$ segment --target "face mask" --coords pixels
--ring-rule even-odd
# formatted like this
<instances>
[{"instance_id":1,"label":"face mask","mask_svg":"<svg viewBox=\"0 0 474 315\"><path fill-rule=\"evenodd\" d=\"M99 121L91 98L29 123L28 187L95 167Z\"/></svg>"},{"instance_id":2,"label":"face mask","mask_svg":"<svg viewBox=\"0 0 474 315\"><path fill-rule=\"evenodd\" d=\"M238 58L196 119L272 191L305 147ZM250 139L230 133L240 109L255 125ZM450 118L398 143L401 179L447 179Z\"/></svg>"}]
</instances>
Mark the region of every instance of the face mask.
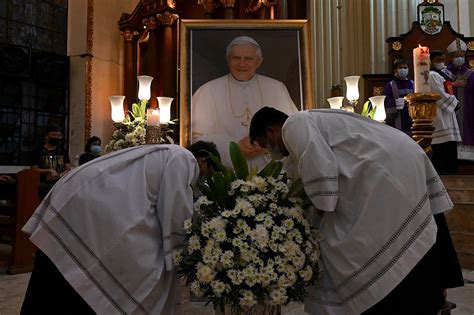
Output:
<instances>
[{"instance_id":1,"label":"face mask","mask_svg":"<svg viewBox=\"0 0 474 315\"><path fill-rule=\"evenodd\" d=\"M457 67L461 67L465 62L465 58L463 57L457 57L453 59L453 64Z\"/></svg>"},{"instance_id":2,"label":"face mask","mask_svg":"<svg viewBox=\"0 0 474 315\"><path fill-rule=\"evenodd\" d=\"M48 143L54 146L58 145L59 144L61 139L57 138L49 138L48 141Z\"/></svg>"},{"instance_id":3,"label":"face mask","mask_svg":"<svg viewBox=\"0 0 474 315\"><path fill-rule=\"evenodd\" d=\"M440 71L445 68L445 64L443 63L434 63L434 67L435 69Z\"/></svg>"},{"instance_id":4,"label":"face mask","mask_svg":"<svg viewBox=\"0 0 474 315\"><path fill-rule=\"evenodd\" d=\"M101 152L101 147L98 145L92 145L90 148L90 150L91 154L95 155L99 155Z\"/></svg>"},{"instance_id":5,"label":"face mask","mask_svg":"<svg viewBox=\"0 0 474 315\"><path fill-rule=\"evenodd\" d=\"M403 69L397 69L397 73L399 78L406 78L408 76L409 70L410 69L401 68Z\"/></svg>"},{"instance_id":6,"label":"face mask","mask_svg":"<svg viewBox=\"0 0 474 315\"><path fill-rule=\"evenodd\" d=\"M267 150L268 150L272 158L272 159L277 160L282 160L284 157L284 155L282 154L277 146L276 147L272 147L269 145L268 147L267 145Z\"/></svg>"}]
</instances>

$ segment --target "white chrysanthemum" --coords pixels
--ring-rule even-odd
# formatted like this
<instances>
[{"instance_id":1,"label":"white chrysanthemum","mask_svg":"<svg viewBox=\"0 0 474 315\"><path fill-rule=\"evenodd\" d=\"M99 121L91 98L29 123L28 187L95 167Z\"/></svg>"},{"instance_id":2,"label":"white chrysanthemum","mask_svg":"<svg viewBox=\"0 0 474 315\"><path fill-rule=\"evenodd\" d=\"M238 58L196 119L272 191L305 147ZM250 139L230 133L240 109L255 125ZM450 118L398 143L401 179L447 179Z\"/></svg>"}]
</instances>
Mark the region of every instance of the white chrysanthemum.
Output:
<instances>
[{"instance_id":1,"label":"white chrysanthemum","mask_svg":"<svg viewBox=\"0 0 474 315\"><path fill-rule=\"evenodd\" d=\"M310 266L308 266L304 269L299 271L299 273L305 282L311 280L312 276L313 276L313 272Z\"/></svg>"},{"instance_id":2,"label":"white chrysanthemum","mask_svg":"<svg viewBox=\"0 0 474 315\"><path fill-rule=\"evenodd\" d=\"M226 226L226 221L219 217L214 217L216 218L211 219L208 224L211 229L218 230L224 230Z\"/></svg>"},{"instance_id":3,"label":"white chrysanthemum","mask_svg":"<svg viewBox=\"0 0 474 315\"><path fill-rule=\"evenodd\" d=\"M233 181L230 186L231 189L234 190L238 188L246 182L240 179L236 179L238 180Z\"/></svg>"},{"instance_id":4,"label":"white chrysanthemum","mask_svg":"<svg viewBox=\"0 0 474 315\"><path fill-rule=\"evenodd\" d=\"M239 285L242 283L243 279L243 277L241 277L239 272L236 270L235 270L232 269L227 271L227 275L231 281L233 285Z\"/></svg>"},{"instance_id":5,"label":"white chrysanthemum","mask_svg":"<svg viewBox=\"0 0 474 315\"><path fill-rule=\"evenodd\" d=\"M187 234L190 234L192 231L192 220L190 219L186 220L185 219L184 225L184 229Z\"/></svg>"},{"instance_id":6,"label":"white chrysanthemum","mask_svg":"<svg viewBox=\"0 0 474 315\"><path fill-rule=\"evenodd\" d=\"M209 237L211 232L211 231L208 225L204 224L201 227L201 234L206 237Z\"/></svg>"},{"instance_id":7,"label":"white chrysanthemum","mask_svg":"<svg viewBox=\"0 0 474 315\"><path fill-rule=\"evenodd\" d=\"M271 217L272 216L266 216L264 220L264 223L265 227L269 228L273 226L274 225L274 221L273 220Z\"/></svg>"},{"instance_id":8,"label":"white chrysanthemum","mask_svg":"<svg viewBox=\"0 0 474 315\"><path fill-rule=\"evenodd\" d=\"M214 237L216 240L216 241L220 242L224 242L226 239L227 238L225 230L220 230L215 232Z\"/></svg>"},{"instance_id":9,"label":"white chrysanthemum","mask_svg":"<svg viewBox=\"0 0 474 315\"><path fill-rule=\"evenodd\" d=\"M211 282L211 286L213 290L213 291L217 297L220 297L225 290L226 289L226 285L222 282L218 280Z\"/></svg>"},{"instance_id":10,"label":"white chrysanthemum","mask_svg":"<svg viewBox=\"0 0 474 315\"><path fill-rule=\"evenodd\" d=\"M270 293L271 303L276 305L280 305L285 304L288 298L286 291L283 287L282 289L279 289L275 290Z\"/></svg>"},{"instance_id":11,"label":"white chrysanthemum","mask_svg":"<svg viewBox=\"0 0 474 315\"><path fill-rule=\"evenodd\" d=\"M199 211L202 205L210 205L214 203L208 199L206 196L200 196L196 201L194 204L194 207L195 211Z\"/></svg>"},{"instance_id":12,"label":"white chrysanthemum","mask_svg":"<svg viewBox=\"0 0 474 315\"><path fill-rule=\"evenodd\" d=\"M188 244L188 251L189 253L193 253L194 251L199 250L201 249L200 240L198 236L196 235L194 235L190 237Z\"/></svg>"},{"instance_id":13,"label":"white chrysanthemum","mask_svg":"<svg viewBox=\"0 0 474 315\"><path fill-rule=\"evenodd\" d=\"M266 248L268 244L269 238L268 232L267 228L263 225L259 224L258 223L255 229L256 230L251 231L250 236L252 240L256 242L258 247L262 249Z\"/></svg>"},{"instance_id":14,"label":"white chrysanthemum","mask_svg":"<svg viewBox=\"0 0 474 315\"><path fill-rule=\"evenodd\" d=\"M255 218L255 220L258 222L260 222L266 219L264 218L266 217L264 213L262 213L258 214Z\"/></svg>"},{"instance_id":15,"label":"white chrysanthemum","mask_svg":"<svg viewBox=\"0 0 474 315\"><path fill-rule=\"evenodd\" d=\"M283 226L287 231L291 230L294 226L294 221L291 219L287 219L283 221Z\"/></svg>"},{"instance_id":16,"label":"white chrysanthemum","mask_svg":"<svg viewBox=\"0 0 474 315\"><path fill-rule=\"evenodd\" d=\"M117 150L123 149L125 147L124 144L125 146L125 141L122 139L120 139L115 142L113 147L114 151Z\"/></svg>"},{"instance_id":17,"label":"white chrysanthemum","mask_svg":"<svg viewBox=\"0 0 474 315\"><path fill-rule=\"evenodd\" d=\"M265 179L259 176L254 176L250 181L252 186L257 188L259 190L263 192L266 190L267 183L266 183Z\"/></svg>"},{"instance_id":18,"label":"white chrysanthemum","mask_svg":"<svg viewBox=\"0 0 474 315\"><path fill-rule=\"evenodd\" d=\"M191 290L195 296L196 295L198 297L202 297L204 295L204 291L201 287L199 282L197 281L195 281L191 283Z\"/></svg>"},{"instance_id":19,"label":"white chrysanthemum","mask_svg":"<svg viewBox=\"0 0 474 315\"><path fill-rule=\"evenodd\" d=\"M174 264L178 265L182 260L183 256L182 254L182 250L175 250L173 253L172 259L173 257Z\"/></svg>"},{"instance_id":20,"label":"white chrysanthemum","mask_svg":"<svg viewBox=\"0 0 474 315\"><path fill-rule=\"evenodd\" d=\"M220 261L224 266L225 267L230 267L232 264L232 260L234 256L234 253L231 251L226 251L221 255L220 260Z\"/></svg>"},{"instance_id":21,"label":"white chrysanthemum","mask_svg":"<svg viewBox=\"0 0 474 315\"><path fill-rule=\"evenodd\" d=\"M241 292L242 298L240 298L240 305L246 307L250 307L256 304L257 302L254 295L251 291L245 290L244 290Z\"/></svg>"},{"instance_id":22,"label":"white chrysanthemum","mask_svg":"<svg viewBox=\"0 0 474 315\"><path fill-rule=\"evenodd\" d=\"M198 269L196 274L197 278L201 284L202 283L207 284L214 280L215 275L212 269L208 266L202 264L198 264Z\"/></svg>"},{"instance_id":23,"label":"white chrysanthemum","mask_svg":"<svg viewBox=\"0 0 474 315\"><path fill-rule=\"evenodd\" d=\"M231 212L233 211L225 210L221 212L221 216L225 218L227 218L231 217L233 213Z\"/></svg>"}]
</instances>

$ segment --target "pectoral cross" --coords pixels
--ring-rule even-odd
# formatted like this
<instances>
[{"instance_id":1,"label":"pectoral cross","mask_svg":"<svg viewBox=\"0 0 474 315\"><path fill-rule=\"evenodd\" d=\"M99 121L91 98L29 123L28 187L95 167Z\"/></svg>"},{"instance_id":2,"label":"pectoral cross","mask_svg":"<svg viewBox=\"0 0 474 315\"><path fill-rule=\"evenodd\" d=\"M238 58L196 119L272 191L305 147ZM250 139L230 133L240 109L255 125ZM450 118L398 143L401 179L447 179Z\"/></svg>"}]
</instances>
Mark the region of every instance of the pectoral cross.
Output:
<instances>
[{"instance_id":1,"label":"pectoral cross","mask_svg":"<svg viewBox=\"0 0 474 315\"><path fill-rule=\"evenodd\" d=\"M245 127L249 127L251 119L252 114L248 108L247 107L244 113L245 119L245 120L241 122L241 125Z\"/></svg>"}]
</instances>

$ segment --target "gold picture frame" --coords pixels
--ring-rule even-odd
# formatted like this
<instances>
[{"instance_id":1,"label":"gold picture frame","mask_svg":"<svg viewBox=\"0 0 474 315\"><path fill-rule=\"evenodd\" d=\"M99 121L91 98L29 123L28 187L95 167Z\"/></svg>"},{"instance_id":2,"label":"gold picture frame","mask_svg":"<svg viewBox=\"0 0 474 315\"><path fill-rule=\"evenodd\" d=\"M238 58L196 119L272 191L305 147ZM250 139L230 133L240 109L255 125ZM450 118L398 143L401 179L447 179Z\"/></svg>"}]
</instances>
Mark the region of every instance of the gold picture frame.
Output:
<instances>
[{"instance_id":1,"label":"gold picture frame","mask_svg":"<svg viewBox=\"0 0 474 315\"><path fill-rule=\"evenodd\" d=\"M181 20L180 31L180 91L179 96L180 144L187 147L190 143L192 133L191 118L192 94L204 83L220 76L228 71L225 56L225 48L234 37L244 35L254 37L262 48L264 62L258 72L282 81L287 87L292 100L299 109L309 109L315 107L314 97L312 89L312 74L309 31L310 23L306 20Z\"/></svg>"}]
</instances>

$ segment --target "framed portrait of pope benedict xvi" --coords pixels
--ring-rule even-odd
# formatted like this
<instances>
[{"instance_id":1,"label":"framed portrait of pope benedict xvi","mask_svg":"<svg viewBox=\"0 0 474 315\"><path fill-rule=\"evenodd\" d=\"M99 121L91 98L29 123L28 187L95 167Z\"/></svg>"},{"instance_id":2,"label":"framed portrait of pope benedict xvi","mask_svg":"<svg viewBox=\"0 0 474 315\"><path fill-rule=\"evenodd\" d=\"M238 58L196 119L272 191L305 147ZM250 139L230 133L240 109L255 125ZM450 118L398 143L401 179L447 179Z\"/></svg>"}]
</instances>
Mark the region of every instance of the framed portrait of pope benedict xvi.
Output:
<instances>
[{"instance_id":1,"label":"framed portrait of pope benedict xvi","mask_svg":"<svg viewBox=\"0 0 474 315\"><path fill-rule=\"evenodd\" d=\"M274 107L288 114L314 107L310 59L309 24L306 20L182 20L180 31L180 89L179 98L180 120L180 144L186 146L199 140L215 142L221 152L220 143L237 142L248 133L248 128L252 116L260 108L266 106Z\"/></svg>"}]
</instances>

